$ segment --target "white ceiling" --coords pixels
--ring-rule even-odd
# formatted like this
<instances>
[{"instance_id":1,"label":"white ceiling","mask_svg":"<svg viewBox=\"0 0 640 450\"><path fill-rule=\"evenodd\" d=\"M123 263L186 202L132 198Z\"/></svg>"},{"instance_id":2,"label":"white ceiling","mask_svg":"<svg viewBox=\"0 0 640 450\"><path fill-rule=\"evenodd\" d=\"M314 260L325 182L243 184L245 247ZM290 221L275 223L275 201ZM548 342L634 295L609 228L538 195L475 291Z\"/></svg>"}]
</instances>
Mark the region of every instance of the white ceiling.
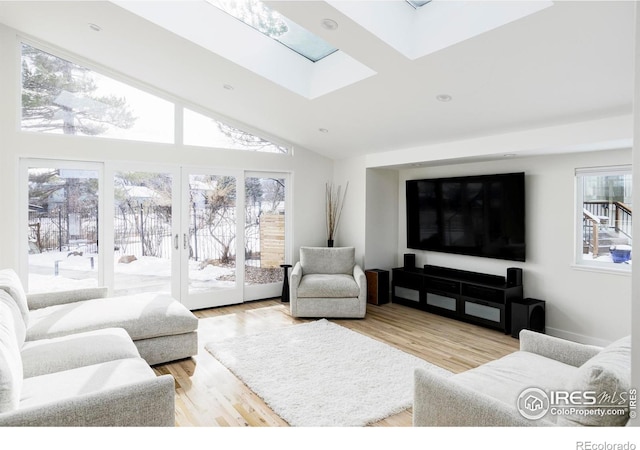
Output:
<instances>
[{"instance_id":1,"label":"white ceiling","mask_svg":"<svg viewBox=\"0 0 640 450\"><path fill-rule=\"evenodd\" d=\"M375 72L374 75L314 98L299 95L196 44L162 28L110 2L81 1L63 2L0 2L0 21L24 34L130 78L232 120L335 159L378 152L632 113L633 85L634 1L556 1L552 6L508 24L427 55L410 59L332 5L336 2L308 1L276 1L269 4ZM340 24L336 31L322 29L321 21L328 17ZM451 102L440 102L435 98L442 93L452 96ZM90 31L88 23L98 24L103 31ZM224 89L223 85L233 85L233 90Z\"/></svg>"}]
</instances>

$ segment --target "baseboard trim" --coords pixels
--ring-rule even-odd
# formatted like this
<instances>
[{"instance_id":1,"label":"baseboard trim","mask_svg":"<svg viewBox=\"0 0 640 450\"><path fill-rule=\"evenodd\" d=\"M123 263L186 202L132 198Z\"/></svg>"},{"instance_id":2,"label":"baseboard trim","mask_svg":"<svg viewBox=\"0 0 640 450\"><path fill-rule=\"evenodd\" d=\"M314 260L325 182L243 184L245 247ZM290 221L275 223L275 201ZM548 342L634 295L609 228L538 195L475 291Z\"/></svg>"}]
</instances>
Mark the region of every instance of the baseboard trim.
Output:
<instances>
[{"instance_id":1,"label":"baseboard trim","mask_svg":"<svg viewBox=\"0 0 640 450\"><path fill-rule=\"evenodd\" d=\"M609 345L611 341L604 340L576 333L566 332L568 331L547 327L546 328L546 334L560 338L589 345L594 345L603 347Z\"/></svg>"}]
</instances>

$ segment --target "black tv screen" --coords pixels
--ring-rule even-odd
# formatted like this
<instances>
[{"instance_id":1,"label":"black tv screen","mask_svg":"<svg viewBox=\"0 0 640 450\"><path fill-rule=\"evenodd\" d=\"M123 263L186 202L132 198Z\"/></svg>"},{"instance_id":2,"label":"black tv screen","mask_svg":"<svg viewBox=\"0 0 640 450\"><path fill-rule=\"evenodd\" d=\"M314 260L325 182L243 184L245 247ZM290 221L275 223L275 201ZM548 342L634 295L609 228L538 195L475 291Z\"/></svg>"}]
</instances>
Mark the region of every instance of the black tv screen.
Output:
<instances>
[{"instance_id":1,"label":"black tv screen","mask_svg":"<svg viewBox=\"0 0 640 450\"><path fill-rule=\"evenodd\" d=\"M519 261L525 261L525 198L524 173L510 173L505 174L414 180L406 180L407 248L417 249Z\"/></svg>"}]
</instances>

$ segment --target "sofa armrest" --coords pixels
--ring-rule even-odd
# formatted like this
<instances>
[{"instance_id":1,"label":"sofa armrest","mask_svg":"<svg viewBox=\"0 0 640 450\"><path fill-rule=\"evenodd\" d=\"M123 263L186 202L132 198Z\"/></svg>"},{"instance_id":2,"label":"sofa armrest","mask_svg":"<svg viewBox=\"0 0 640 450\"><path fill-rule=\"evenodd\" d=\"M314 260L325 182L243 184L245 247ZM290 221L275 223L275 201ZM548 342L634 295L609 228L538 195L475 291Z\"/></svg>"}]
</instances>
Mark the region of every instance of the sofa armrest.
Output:
<instances>
[{"instance_id":1,"label":"sofa armrest","mask_svg":"<svg viewBox=\"0 0 640 450\"><path fill-rule=\"evenodd\" d=\"M97 287L95 288L89 288L60 291L37 293L27 294L27 301L30 310L40 309L45 307L76 302L85 300L108 297L108 287Z\"/></svg>"},{"instance_id":2,"label":"sofa armrest","mask_svg":"<svg viewBox=\"0 0 640 450\"><path fill-rule=\"evenodd\" d=\"M529 330L523 329L520 333L520 350L540 355L575 367L579 367L602 350L602 347L587 345L555 337Z\"/></svg>"},{"instance_id":3,"label":"sofa armrest","mask_svg":"<svg viewBox=\"0 0 640 450\"><path fill-rule=\"evenodd\" d=\"M366 277L366 276L363 270L359 265L355 265L354 268L353 275L356 282L358 286L362 289L363 285L365 288L367 284Z\"/></svg>"},{"instance_id":4,"label":"sofa armrest","mask_svg":"<svg viewBox=\"0 0 640 450\"><path fill-rule=\"evenodd\" d=\"M420 426L531 426L550 425L550 422L544 420L532 421L526 419L519 414L515 405L508 405L496 399L454 382L449 378L437 373L418 368L414 372L414 387L413 426Z\"/></svg>"},{"instance_id":5,"label":"sofa armrest","mask_svg":"<svg viewBox=\"0 0 640 450\"><path fill-rule=\"evenodd\" d=\"M172 375L163 375L144 381L85 395L81 395L61 401L12 411L0 414L0 426L154 426L175 426L175 383Z\"/></svg>"},{"instance_id":6,"label":"sofa armrest","mask_svg":"<svg viewBox=\"0 0 640 450\"><path fill-rule=\"evenodd\" d=\"M303 271L300 262L297 262L294 266L290 274L290 281L289 281L292 292L294 289L297 293L297 289L300 283L301 279L303 275Z\"/></svg>"}]
</instances>

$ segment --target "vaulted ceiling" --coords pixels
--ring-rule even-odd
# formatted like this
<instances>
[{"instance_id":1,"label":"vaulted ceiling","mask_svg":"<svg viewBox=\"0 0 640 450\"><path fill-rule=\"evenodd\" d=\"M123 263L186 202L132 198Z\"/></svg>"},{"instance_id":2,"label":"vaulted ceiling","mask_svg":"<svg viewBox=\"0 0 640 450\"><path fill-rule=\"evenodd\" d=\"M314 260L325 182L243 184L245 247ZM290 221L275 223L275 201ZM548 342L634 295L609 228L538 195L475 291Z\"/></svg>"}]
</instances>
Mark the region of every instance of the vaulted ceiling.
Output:
<instances>
[{"instance_id":1,"label":"vaulted ceiling","mask_svg":"<svg viewBox=\"0 0 640 450\"><path fill-rule=\"evenodd\" d=\"M206 46L200 38L241 51L253 49L256 59L273 72L284 72L286 78L304 77L303 69L287 67L262 55L251 42L218 33L214 24L200 28L190 36L182 36L134 12L123 3L87 1L55 2L0 2L0 21L24 35L48 44L178 98L232 120L335 159L539 127L627 114L632 112L634 33L634 1L557 1L522 18L458 42L453 40L445 48L429 50L426 54L403 52L401 45L377 31L366 15L351 14L355 3L378 10L389 2L299 1L267 2L270 6L321 37L367 69L356 81L338 82L332 88L300 93ZM331 66L316 73L317 65L309 75L324 84L336 82ZM184 11L202 6L203 0L176 2ZM321 26L324 19L334 20L338 29L329 30ZM397 16L389 14L386 27L398 27ZM102 31L93 31L88 24L98 24ZM487 9L503 2L486 2ZM399 0L386 5L397 9ZM430 5L425 5L419 13L426 14ZM443 34L450 28L440 24Z\"/></svg>"}]
</instances>

